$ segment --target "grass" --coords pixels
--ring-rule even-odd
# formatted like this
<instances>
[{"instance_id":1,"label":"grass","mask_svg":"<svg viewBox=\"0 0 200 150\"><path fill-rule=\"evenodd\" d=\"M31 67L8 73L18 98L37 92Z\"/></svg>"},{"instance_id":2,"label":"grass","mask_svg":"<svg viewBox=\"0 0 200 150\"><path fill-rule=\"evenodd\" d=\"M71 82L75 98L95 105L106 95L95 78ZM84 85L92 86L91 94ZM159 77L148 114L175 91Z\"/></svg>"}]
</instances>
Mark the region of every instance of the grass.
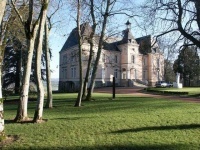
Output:
<instances>
[{"instance_id":1,"label":"grass","mask_svg":"<svg viewBox=\"0 0 200 150\"><path fill-rule=\"evenodd\" d=\"M47 123L36 124L23 124L9 123L8 120L13 119L16 113L17 104L13 104L5 105L5 118L6 122L5 127L5 131L7 135L18 135L20 139L15 142L4 146L3 149L65 149L69 150L90 149L113 149L120 150L125 149L148 150L160 149L165 150L183 150L200 149L200 104L178 101L139 97L135 97L128 95L116 95L116 100L109 100L112 94L95 94L95 101L87 102L83 102L83 106L79 108L73 107L76 95L77 94L54 94L54 109L44 109L44 119L48 119ZM30 117L33 116L35 104L35 102L29 102L29 113Z\"/></svg>"},{"instance_id":2,"label":"grass","mask_svg":"<svg viewBox=\"0 0 200 150\"><path fill-rule=\"evenodd\" d=\"M150 89L160 91L165 91L180 92L188 92L188 95L191 96L200 96L200 87L186 87L182 88L179 88L181 89L175 88L150 88L148 89L152 90Z\"/></svg>"}]
</instances>

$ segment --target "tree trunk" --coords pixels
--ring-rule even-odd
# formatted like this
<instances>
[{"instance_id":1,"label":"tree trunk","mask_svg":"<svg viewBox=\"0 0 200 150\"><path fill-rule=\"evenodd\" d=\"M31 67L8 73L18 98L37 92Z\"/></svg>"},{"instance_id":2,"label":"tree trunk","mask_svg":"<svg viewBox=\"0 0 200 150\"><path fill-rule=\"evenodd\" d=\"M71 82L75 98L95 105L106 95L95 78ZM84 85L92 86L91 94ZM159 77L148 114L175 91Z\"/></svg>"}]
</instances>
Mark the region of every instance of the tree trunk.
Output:
<instances>
[{"instance_id":1,"label":"tree trunk","mask_svg":"<svg viewBox=\"0 0 200 150\"><path fill-rule=\"evenodd\" d=\"M16 70L15 86L15 94L19 94L20 90L20 80L21 66L21 50L19 51L17 51L17 62L16 67L17 65Z\"/></svg>"},{"instance_id":2,"label":"tree trunk","mask_svg":"<svg viewBox=\"0 0 200 150\"><path fill-rule=\"evenodd\" d=\"M94 35L96 31L96 24L97 26L94 12L94 1L92 0L90 0L90 11L92 18L93 25L92 28L92 32L91 32L89 41L90 45L89 59L88 62L86 74L84 84L83 90L83 94L82 98L84 98L85 99L87 94L87 90L89 78L89 74L91 67L92 60L94 53L93 49L94 45Z\"/></svg>"},{"instance_id":3,"label":"tree trunk","mask_svg":"<svg viewBox=\"0 0 200 150\"><path fill-rule=\"evenodd\" d=\"M52 108L53 106L53 102L52 104L53 98L52 92L51 77L50 62L50 55L48 41L49 35L49 31L47 22L46 20L45 27L45 51L46 67L46 76L47 82L46 80L47 84L47 101L45 107L48 108Z\"/></svg>"},{"instance_id":4,"label":"tree trunk","mask_svg":"<svg viewBox=\"0 0 200 150\"><path fill-rule=\"evenodd\" d=\"M197 19L197 24L200 31L200 1L198 0L194 0L196 10L197 16L196 15Z\"/></svg>"},{"instance_id":5,"label":"tree trunk","mask_svg":"<svg viewBox=\"0 0 200 150\"><path fill-rule=\"evenodd\" d=\"M27 111L27 107L29 87L30 78L32 62L34 48L35 40L38 29L38 24L40 17L41 19L41 15L40 13L38 18L34 20L34 24L33 22L34 6L34 0L29 0L29 11L27 20L25 21L15 5L14 1L11 1L11 3L15 11L21 22L24 26L25 33L26 35L28 50L28 52L25 64L26 64L24 68L25 68L23 74L22 85L21 90L20 99L16 116L14 120L17 121L22 121L27 119L28 117Z\"/></svg>"},{"instance_id":6,"label":"tree trunk","mask_svg":"<svg viewBox=\"0 0 200 150\"><path fill-rule=\"evenodd\" d=\"M4 138L4 132L3 134L4 128L4 117L2 116L4 116L3 112L4 114L3 108L3 104L2 89L2 79L1 81L2 75L2 61L0 64L0 140L3 136ZM1 49L3 47L0 47L0 51Z\"/></svg>"},{"instance_id":7,"label":"tree trunk","mask_svg":"<svg viewBox=\"0 0 200 150\"><path fill-rule=\"evenodd\" d=\"M192 42L199 48L200 48L200 43L199 39L198 39L194 36L187 32L183 26L183 24L184 20L183 22L184 10L183 12L184 8L182 6L182 2L181 0L177 0L178 12L178 14L177 19L178 17L177 23L178 29L181 34ZM197 9L196 11L199 13L198 11L199 11L199 7L198 9L199 5L200 7L199 3L196 2L196 8L197 6L196 10ZM197 24L199 24L200 26L199 20L197 20ZM197 13L197 17L199 17L199 14L198 15Z\"/></svg>"},{"instance_id":8,"label":"tree trunk","mask_svg":"<svg viewBox=\"0 0 200 150\"><path fill-rule=\"evenodd\" d=\"M2 66L4 51L4 47L2 46L3 40L3 35L0 35L1 36L0 39L0 51L1 55L0 58L1 56L0 63L0 136L1 140L5 135L4 134L4 119L3 115L4 117L3 105L2 90ZM7 0L1 0L0 3L0 27L2 24L2 20L4 13L6 5ZM0 31L1 33L3 32L1 31Z\"/></svg>"},{"instance_id":9,"label":"tree trunk","mask_svg":"<svg viewBox=\"0 0 200 150\"><path fill-rule=\"evenodd\" d=\"M40 21L38 36L38 40L36 54L36 73L37 91L37 105L35 111L33 122L37 122L41 120L42 120L43 111L44 99L44 89L41 77L41 64L42 48L43 44L44 30L44 26L45 26L47 10L48 6L49 0L43 0L42 3L42 10L41 8L42 13Z\"/></svg>"},{"instance_id":10,"label":"tree trunk","mask_svg":"<svg viewBox=\"0 0 200 150\"><path fill-rule=\"evenodd\" d=\"M0 27L2 22L2 21L5 9L5 8L7 1L8 0L1 0L0 3Z\"/></svg>"},{"instance_id":11,"label":"tree trunk","mask_svg":"<svg viewBox=\"0 0 200 150\"><path fill-rule=\"evenodd\" d=\"M18 107L17 114L14 120L17 121L22 121L27 119L28 117L27 110L28 100L29 86L31 70L32 62L34 47L35 40L36 34L36 32L38 28L38 26L37 26L34 31L33 36L32 38L28 40L28 53L27 60L23 76L22 86L21 90L20 99Z\"/></svg>"},{"instance_id":12,"label":"tree trunk","mask_svg":"<svg viewBox=\"0 0 200 150\"><path fill-rule=\"evenodd\" d=\"M88 62L87 69L84 82L83 88L83 92L82 99L85 99L87 94L87 90L89 79L89 75L91 67L92 60L93 54L93 43L91 44L90 45L89 59Z\"/></svg>"},{"instance_id":13,"label":"tree trunk","mask_svg":"<svg viewBox=\"0 0 200 150\"><path fill-rule=\"evenodd\" d=\"M99 61L101 54L102 48L104 37L106 27L107 23L108 13L109 12L110 0L107 0L106 10L104 15L103 16L103 21L101 33L99 41L97 55L93 69L91 80L91 83L89 88L88 91L86 99L89 100L91 100L92 94L94 88L96 76L97 71L99 63Z\"/></svg>"},{"instance_id":14,"label":"tree trunk","mask_svg":"<svg viewBox=\"0 0 200 150\"><path fill-rule=\"evenodd\" d=\"M80 20L81 12L80 14L81 8L81 3L80 1L82 0L78 0L77 15L77 22L78 36L78 40L79 44L78 42L79 52L79 65L80 69L79 67L80 84L78 96L75 104L75 107L80 107L81 105L83 90L83 81L82 66L82 40L81 33L80 24Z\"/></svg>"}]
</instances>

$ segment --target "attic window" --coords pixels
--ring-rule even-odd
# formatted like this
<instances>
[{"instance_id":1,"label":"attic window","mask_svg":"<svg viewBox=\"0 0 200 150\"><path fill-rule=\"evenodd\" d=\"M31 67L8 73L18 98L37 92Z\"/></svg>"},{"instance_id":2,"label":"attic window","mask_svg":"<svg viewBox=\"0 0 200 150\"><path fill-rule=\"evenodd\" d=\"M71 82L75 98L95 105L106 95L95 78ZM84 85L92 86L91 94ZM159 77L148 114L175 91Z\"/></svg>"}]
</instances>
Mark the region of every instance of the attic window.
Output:
<instances>
[{"instance_id":1,"label":"attic window","mask_svg":"<svg viewBox=\"0 0 200 150\"><path fill-rule=\"evenodd\" d=\"M153 48L153 52L157 53L155 52L157 52L157 48Z\"/></svg>"}]
</instances>

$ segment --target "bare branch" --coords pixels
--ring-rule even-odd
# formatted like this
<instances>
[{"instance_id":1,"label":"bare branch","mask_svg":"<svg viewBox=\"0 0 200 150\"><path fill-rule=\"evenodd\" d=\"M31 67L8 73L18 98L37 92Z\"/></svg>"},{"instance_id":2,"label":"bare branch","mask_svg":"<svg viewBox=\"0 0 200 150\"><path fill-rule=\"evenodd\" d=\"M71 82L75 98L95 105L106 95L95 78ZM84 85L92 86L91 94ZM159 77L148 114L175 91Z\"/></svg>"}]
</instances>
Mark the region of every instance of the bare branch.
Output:
<instances>
[{"instance_id":1,"label":"bare branch","mask_svg":"<svg viewBox=\"0 0 200 150\"><path fill-rule=\"evenodd\" d=\"M14 9L20 20L23 25L25 23L20 13L16 7L16 5L14 4L17 4L13 2L15 1L11 0L11 3Z\"/></svg>"}]
</instances>

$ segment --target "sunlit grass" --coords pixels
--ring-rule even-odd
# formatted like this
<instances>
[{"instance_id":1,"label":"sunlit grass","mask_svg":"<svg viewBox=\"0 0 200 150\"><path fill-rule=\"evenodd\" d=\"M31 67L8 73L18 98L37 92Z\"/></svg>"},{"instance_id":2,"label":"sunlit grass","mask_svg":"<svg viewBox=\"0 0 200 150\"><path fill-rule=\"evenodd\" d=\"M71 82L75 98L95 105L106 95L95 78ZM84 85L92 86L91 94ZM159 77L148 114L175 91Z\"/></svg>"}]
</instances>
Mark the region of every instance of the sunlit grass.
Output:
<instances>
[{"instance_id":1,"label":"sunlit grass","mask_svg":"<svg viewBox=\"0 0 200 150\"><path fill-rule=\"evenodd\" d=\"M175 88L149 88L151 89L159 91L170 91L183 92L187 92L190 94L187 94L192 96L196 95L200 95L200 87L186 87L182 88L179 88L181 89Z\"/></svg>"},{"instance_id":2,"label":"sunlit grass","mask_svg":"<svg viewBox=\"0 0 200 150\"><path fill-rule=\"evenodd\" d=\"M80 149L119 149L119 150L126 149L144 149L142 150L158 149L167 150L172 149L177 150L200 149L200 104L186 102L140 97L134 97L126 95L116 95L116 100L111 100L111 94L95 94L95 100L90 102L82 102L83 107L77 108L73 107L75 99L77 94L54 94L54 109L44 109L44 119L48 119L47 123L37 124L19 124L7 123L5 132L9 135L18 135L20 139L16 142L5 146L3 149L73 149L75 150ZM15 115L17 106L15 103L11 105L5 105L5 120L13 119ZM35 102L29 102L29 116L32 117L34 112Z\"/></svg>"}]
</instances>

